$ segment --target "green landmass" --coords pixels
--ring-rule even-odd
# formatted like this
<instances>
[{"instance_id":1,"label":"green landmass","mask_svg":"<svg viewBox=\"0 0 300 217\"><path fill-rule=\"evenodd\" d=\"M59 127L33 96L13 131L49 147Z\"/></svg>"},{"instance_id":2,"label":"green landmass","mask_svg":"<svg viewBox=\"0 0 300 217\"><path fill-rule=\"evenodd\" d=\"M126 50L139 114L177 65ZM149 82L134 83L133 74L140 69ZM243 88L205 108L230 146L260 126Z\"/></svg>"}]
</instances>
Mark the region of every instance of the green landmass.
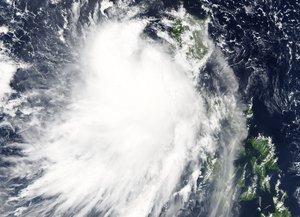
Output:
<instances>
[{"instance_id":1,"label":"green landmass","mask_svg":"<svg viewBox=\"0 0 300 217\"><path fill-rule=\"evenodd\" d=\"M280 184L281 171L278 166L275 150L275 145L272 143L270 138L259 136L254 138L249 138L246 142L244 149L241 153L240 158L237 162L237 165L239 169L239 177L238 184L241 191L239 198L240 202L245 202L265 199L266 195L269 195L273 200L266 206L273 207L275 209L266 211L265 207L260 207L259 204L257 208L259 211L261 217L290 217L291 214L288 208L285 204L286 197L286 193L279 188Z\"/></svg>"},{"instance_id":2,"label":"green landmass","mask_svg":"<svg viewBox=\"0 0 300 217\"><path fill-rule=\"evenodd\" d=\"M190 37L193 41L194 39L194 46L190 47L189 46L189 50L187 54L190 58L191 57L198 59L202 59L205 54L206 54L208 50L206 46L203 44L203 40L200 38L202 37L200 32L196 31L194 31Z\"/></svg>"},{"instance_id":3,"label":"green landmass","mask_svg":"<svg viewBox=\"0 0 300 217\"><path fill-rule=\"evenodd\" d=\"M171 32L172 38L173 36L180 45L181 47L182 45L182 40L181 36L185 30L186 27L183 26L182 21L183 20L177 19L175 22L175 24Z\"/></svg>"},{"instance_id":4,"label":"green landmass","mask_svg":"<svg viewBox=\"0 0 300 217\"><path fill-rule=\"evenodd\" d=\"M173 27L171 30L171 35L177 42L180 48L184 48L185 51L188 58L195 59L202 59L204 56L208 51L208 50L207 46L203 43L204 37L204 28L206 24L207 26L206 19L202 20L190 15L187 15L183 18L179 18L174 21Z\"/></svg>"},{"instance_id":5,"label":"green landmass","mask_svg":"<svg viewBox=\"0 0 300 217\"><path fill-rule=\"evenodd\" d=\"M252 107L250 107L246 110L246 114L247 118L251 118L253 116L253 112Z\"/></svg>"}]
</instances>

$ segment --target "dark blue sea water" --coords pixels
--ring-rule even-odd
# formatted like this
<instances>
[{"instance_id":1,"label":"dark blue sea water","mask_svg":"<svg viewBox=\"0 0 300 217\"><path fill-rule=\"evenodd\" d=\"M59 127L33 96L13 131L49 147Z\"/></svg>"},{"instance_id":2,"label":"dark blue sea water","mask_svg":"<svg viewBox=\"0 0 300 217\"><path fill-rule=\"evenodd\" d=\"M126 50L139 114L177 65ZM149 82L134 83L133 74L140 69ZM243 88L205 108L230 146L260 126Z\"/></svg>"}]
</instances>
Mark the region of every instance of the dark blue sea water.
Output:
<instances>
[{"instance_id":1,"label":"dark blue sea water","mask_svg":"<svg viewBox=\"0 0 300 217\"><path fill-rule=\"evenodd\" d=\"M276 146L279 159L279 165L283 172L282 177L282 187L289 193L288 204L294 216L298 216L300 212L299 205L296 192L300 182L299 173L299 131L299 88L300 64L299 59L300 1L290 1L207 1L205 4L212 9L213 22L210 28L211 35L217 43L219 43L229 62L240 82L240 91L244 96L246 101L252 98L254 116L250 126L249 134L253 136L262 133L267 136L271 136ZM252 210L248 210L245 205L245 209L242 213L243 216L251 216Z\"/></svg>"}]
</instances>

